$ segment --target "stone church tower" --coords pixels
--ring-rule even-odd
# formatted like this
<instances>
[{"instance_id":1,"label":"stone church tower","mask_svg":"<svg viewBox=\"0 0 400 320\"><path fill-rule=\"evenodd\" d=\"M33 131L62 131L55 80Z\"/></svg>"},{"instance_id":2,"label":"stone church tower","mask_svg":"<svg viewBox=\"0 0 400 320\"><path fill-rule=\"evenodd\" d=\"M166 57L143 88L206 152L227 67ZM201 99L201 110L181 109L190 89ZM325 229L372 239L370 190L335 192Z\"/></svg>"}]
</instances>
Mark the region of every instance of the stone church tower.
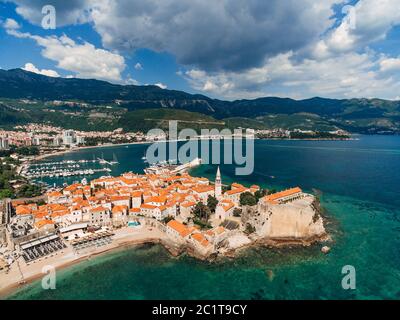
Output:
<instances>
[{"instance_id":1,"label":"stone church tower","mask_svg":"<svg viewBox=\"0 0 400 320\"><path fill-rule=\"evenodd\" d=\"M222 185L220 169L218 166L218 168L215 181L215 198L219 201L222 195Z\"/></svg>"}]
</instances>

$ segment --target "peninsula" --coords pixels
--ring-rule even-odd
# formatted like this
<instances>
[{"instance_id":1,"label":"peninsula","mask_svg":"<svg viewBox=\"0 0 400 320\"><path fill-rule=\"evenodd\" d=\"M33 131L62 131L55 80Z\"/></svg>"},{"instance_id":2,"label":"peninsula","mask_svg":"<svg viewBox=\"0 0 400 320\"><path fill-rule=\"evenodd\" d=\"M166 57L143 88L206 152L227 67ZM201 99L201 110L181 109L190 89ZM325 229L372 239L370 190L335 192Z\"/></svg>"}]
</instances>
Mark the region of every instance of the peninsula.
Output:
<instances>
[{"instance_id":1,"label":"peninsula","mask_svg":"<svg viewBox=\"0 0 400 320\"><path fill-rule=\"evenodd\" d=\"M308 245L327 238L317 199L312 195L304 192L298 187L276 192L265 190L256 185L247 187L235 182L227 187L223 186L219 167L214 183L205 178L193 177L186 172L178 173L166 169L158 174L144 174L126 173L118 177L104 177L52 190L47 193L44 203L5 200L3 204L3 225L1 237L3 244L1 255L0 291L36 276L40 276L43 265L65 266L96 254L127 244L161 243L175 256L185 253L200 259L212 259L223 255L232 257L238 250L255 244L272 246L290 244Z\"/></svg>"}]
</instances>

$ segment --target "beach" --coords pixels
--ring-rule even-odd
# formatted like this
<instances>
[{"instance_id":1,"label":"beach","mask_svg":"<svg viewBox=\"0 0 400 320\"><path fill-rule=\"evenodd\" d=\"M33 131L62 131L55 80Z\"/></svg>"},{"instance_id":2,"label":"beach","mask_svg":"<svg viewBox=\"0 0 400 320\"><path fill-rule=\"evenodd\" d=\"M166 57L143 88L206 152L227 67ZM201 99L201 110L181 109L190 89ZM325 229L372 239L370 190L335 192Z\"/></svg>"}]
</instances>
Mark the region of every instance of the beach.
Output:
<instances>
[{"instance_id":1,"label":"beach","mask_svg":"<svg viewBox=\"0 0 400 320\"><path fill-rule=\"evenodd\" d=\"M89 149L95 149L111 147L117 147L133 145L146 144L150 144L154 142L142 141L144 142L135 142L119 144L108 144L92 146L88 146L82 147L72 148L68 150L59 151L59 152L45 154L33 157L33 161L38 161L51 157L56 156L60 156L62 155Z\"/></svg>"},{"instance_id":2,"label":"beach","mask_svg":"<svg viewBox=\"0 0 400 320\"><path fill-rule=\"evenodd\" d=\"M44 267L49 266L54 267L56 271L66 268L99 255L107 253L113 250L120 249L126 247L151 243L161 243L165 238L165 234L153 227L133 228L127 227L114 231L113 242L106 246L94 248L91 250L81 254L76 254L70 246L56 254L42 258L28 265L20 257L19 264L21 269L18 268L18 264L14 263L8 272L0 271L0 299L2 299L23 286L41 278L46 275L43 271ZM19 283L23 280L23 284ZM21 273L23 274L23 279Z\"/></svg>"}]
</instances>

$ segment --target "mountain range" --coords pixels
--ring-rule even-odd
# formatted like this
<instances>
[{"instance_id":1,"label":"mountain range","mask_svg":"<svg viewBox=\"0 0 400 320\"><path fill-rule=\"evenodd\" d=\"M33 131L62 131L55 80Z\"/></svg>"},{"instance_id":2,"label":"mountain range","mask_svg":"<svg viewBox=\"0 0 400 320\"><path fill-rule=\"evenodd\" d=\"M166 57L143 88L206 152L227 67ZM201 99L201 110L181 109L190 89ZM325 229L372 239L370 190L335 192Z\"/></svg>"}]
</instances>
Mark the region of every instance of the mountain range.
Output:
<instances>
[{"instance_id":1,"label":"mountain range","mask_svg":"<svg viewBox=\"0 0 400 320\"><path fill-rule=\"evenodd\" d=\"M375 134L391 134L400 133L400 101L393 101L378 99L328 99L317 97L304 100L296 100L287 98L265 97L252 100L243 100L227 101L210 98L204 95L187 93L182 91L162 89L156 86L141 86L113 84L103 81L90 79L62 78L48 77L20 69L4 70L0 69L0 126L4 127L31 122L42 122L85 130L97 129L101 130L122 127L128 130L145 130L171 119L179 120L182 126L207 127L247 127L257 129L279 128L327 131L339 128L358 133Z\"/></svg>"}]
</instances>

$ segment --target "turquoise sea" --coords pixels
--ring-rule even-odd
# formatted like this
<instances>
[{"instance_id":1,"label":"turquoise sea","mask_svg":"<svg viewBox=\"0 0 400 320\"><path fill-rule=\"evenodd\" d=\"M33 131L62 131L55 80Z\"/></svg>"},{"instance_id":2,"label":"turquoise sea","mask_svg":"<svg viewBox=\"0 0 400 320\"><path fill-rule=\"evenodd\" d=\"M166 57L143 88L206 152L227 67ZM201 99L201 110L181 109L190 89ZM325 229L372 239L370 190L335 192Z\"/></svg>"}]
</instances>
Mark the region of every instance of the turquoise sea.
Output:
<instances>
[{"instance_id":1,"label":"turquoise sea","mask_svg":"<svg viewBox=\"0 0 400 320\"><path fill-rule=\"evenodd\" d=\"M32 283L12 295L10 299L400 299L400 136L359 136L360 140L346 141L255 141L255 172L250 176L235 176L233 165L220 166L224 184L235 181L247 184L259 184L265 187L284 188L298 185L310 192L321 194L322 203L329 217L327 227L333 238L331 254L323 255L320 251L321 245L305 248L270 249L263 248L250 249L234 260L227 259L214 263L199 262L189 257L172 258L161 246L149 246L125 248L92 259L58 272L57 290L43 291L39 282ZM128 171L141 172L145 165L141 159L147 145L131 145L96 149L89 149L54 158L55 160L70 159L93 159L93 155L112 160L115 153L120 165L113 167L113 175ZM356 270L356 290L343 290L341 284L344 265L353 265ZM217 166L203 165L193 170L191 174L214 179Z\"/></svg>"}]
</instances>

